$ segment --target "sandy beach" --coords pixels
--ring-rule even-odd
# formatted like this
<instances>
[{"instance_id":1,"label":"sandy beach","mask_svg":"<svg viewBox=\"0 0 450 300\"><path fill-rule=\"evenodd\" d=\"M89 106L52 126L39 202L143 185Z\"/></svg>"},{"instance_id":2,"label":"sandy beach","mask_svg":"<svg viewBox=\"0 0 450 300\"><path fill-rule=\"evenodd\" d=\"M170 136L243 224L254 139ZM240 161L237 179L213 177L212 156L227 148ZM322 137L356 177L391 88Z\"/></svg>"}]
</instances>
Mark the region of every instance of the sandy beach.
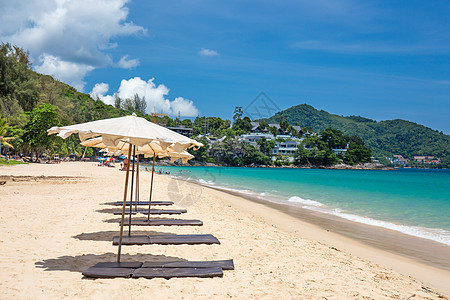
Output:
<instances>
[{"instance_id":1,"label":"sandy beach","mask_svg":"<svg viewBox=\"0 0 450 300\"><path fill-rule=\"evenodd\" d=\"M118 247L112 245L112 237L119 233L118 217L112 214L119 209L106 203L122 200L125 173L116 168L98 167L96 163L84 162L66 162L59 164L32 164L0 167L0 181L7 181L0 188L1 203L0 208L0 264L1 270L0 281L1 299L74 299L148 299L223 299L228 298L251 299L446 299L450 294L450 271L370 246L345 236L328 231L266 205L195 184L161 175L155 177L154 200L170 200L175 202L175 207L188 209L180 218L203 220L204 225L200 227L132 227L135 234L163 232L181 234L195 233L202 234L211 233L220 240L221 245L123 246L122 261L148 261L173 259L202 260L234 259L235 271L225 271L222 278L151 279L85 279L81 272L101 261L115 261ZM141 178L141 199L148 200L149 172L143 172Z\"/></svg>"}]
</instances>

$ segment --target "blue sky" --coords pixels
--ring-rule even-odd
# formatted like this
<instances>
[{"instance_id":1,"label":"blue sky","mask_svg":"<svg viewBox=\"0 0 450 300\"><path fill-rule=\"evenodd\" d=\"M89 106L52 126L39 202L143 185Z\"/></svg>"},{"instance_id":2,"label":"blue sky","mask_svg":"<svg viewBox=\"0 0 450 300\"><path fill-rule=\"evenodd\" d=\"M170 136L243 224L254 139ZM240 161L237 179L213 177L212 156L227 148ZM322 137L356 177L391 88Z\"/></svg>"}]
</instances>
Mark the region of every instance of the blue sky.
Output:
<instances>
[{"instance_id":1,"label":"blue sky","mask_svg":"<svg viewBox=\"0 0 450 300\"><path fill-rule=\"evenodd\" d=\"M282 109L304 103L340 115L359 115L379 120L400 118L423 124L450 134L450 5L449 1L334 1L330 0L308 1L189 1L167 1L79 0L77 5L69 1L49 1L31 2L20 7L4 3L6 7L0 19L7 26L0 30L0 40L13 42L29 50L36 70L54 76L109 103L115 93L124 98L136 93L146 97L149 109L190 116L196 114L231 118L235 106L247 106L262 90Z\"/></svg>"}]
</instances>

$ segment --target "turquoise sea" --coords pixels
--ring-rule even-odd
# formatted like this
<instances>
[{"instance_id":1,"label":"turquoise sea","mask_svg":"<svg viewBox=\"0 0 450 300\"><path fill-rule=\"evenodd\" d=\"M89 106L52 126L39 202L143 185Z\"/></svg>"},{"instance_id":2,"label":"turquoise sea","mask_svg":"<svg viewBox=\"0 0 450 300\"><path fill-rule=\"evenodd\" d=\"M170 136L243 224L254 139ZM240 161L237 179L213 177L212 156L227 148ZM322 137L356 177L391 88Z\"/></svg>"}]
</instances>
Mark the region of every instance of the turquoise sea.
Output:
<instances>
[{"instance_id":1,"label":"turquoise sea","mask_svg":"<svg viewBox=\"0 0 450 300\"><path fill-rule=\"evenodd\" d=\"M246 168L219 167L158 167L157 170L170 171L171 176L180 176L194 180L202 184L255 196L261 199L300 207L338 216L353 221L391 229L411 235L433 240L450 246L450 170L412 169L402 169L394 171L306 169Z\"/></svg>"}]
</instances>

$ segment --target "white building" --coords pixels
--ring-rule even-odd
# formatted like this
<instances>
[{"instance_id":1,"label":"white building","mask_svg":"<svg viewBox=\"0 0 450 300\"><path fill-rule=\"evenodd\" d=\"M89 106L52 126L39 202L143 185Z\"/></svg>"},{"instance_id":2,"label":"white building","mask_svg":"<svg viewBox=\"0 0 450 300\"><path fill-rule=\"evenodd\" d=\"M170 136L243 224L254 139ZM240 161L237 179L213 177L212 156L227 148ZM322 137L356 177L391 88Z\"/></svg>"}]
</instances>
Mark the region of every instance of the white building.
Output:
<instances>
[{"instance_id":1,"label":"white building","mask_svg":"<svg viewBox=\"0 0 450 300\"><path fill-rule=\"evenodd\" d=\"M281 135L277 135L276 137L269 133L252 133L248 134L244 134L240 136L240 139L248 144L258 147L257 141L263 138L270 140L275 140L275 146L272 150L271 154L274 155L280 154L281 155L293 156L296 150L302 139L294 137L290 135L285 134Z\"/></svg>"},{"instance_id":2,"label":"white building","mask_svg":"<svg viewBox=\"0 0 450 300\"><path fill-rule=\"evenodd\" d=\"M275 148L272 149L272 154L275 155L279 154L284 155L293 156L298 148L298 146L302 140L295 138L297 140L294 140L294 138L290 138L293 140L278 141L275 142Z\"/></svg>"}]
</instances>

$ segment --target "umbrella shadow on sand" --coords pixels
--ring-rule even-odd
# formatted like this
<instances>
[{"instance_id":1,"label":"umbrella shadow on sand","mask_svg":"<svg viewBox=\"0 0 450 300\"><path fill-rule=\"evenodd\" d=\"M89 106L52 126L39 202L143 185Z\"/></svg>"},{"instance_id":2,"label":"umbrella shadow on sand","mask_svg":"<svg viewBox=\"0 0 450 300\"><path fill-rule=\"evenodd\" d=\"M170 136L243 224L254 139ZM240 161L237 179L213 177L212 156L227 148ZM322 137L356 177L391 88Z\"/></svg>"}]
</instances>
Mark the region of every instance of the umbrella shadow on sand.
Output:
<instances>
[{"instance_id":1,"label":"umbrella shadow on sand","mask_svg":"<svg viewBox=\"0 0 450 300\"><path fill-rule=\"evenodd\" d=\"M113 241L113 237L118 235L118 231L98 231L100 232L82 233L72 237L80 240L91 241L106 241L111 242ZM175 235L172 233L153 231L141 231L143 230L136 231L132 230L131 234L132 236L141 235Z\"/></svg>"},{"instance_id":2,"label":"umbrella shadow on sand","mask_svg":"<svg viewBox=\"0 0 450 300\"><path fill-rule=\"evenodd\" d=\"M106 253L104 254L86 254L74 256L61 256L57 258L44 259L43 261L39 261L35 263L35 267L38 268L44 269L44 271L58 271L83 272L94 265L100 262L115 262L117 258L117 253ZM122 254L122 262L151 262L174 261L186 261L186 259L171 256L146 254L136 254L132 255L128 254Z\"/></svg>"}]
</instances>

